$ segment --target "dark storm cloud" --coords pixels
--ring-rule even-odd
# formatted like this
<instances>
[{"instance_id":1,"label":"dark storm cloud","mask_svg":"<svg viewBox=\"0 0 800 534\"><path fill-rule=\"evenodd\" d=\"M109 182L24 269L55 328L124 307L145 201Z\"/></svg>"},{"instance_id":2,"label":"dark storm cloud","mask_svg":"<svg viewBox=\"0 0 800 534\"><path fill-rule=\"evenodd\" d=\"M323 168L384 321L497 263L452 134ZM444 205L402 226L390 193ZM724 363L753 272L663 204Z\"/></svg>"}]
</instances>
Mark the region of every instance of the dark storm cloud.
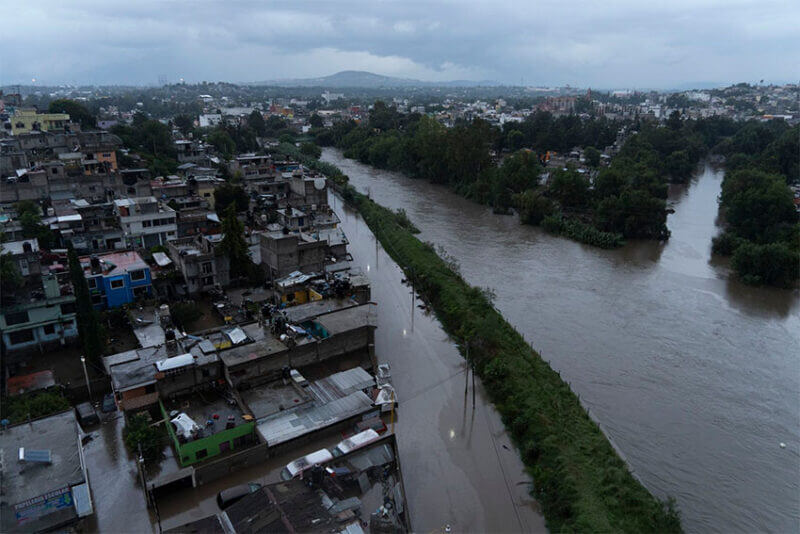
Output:
<instances>
[{"instance_id":1,"label":"dark storm cloud","mask_svg":"<svg viewBox=\"0 0 800 534\"><path fill-rule=\"evenodd\" d=\"M800 2L772 1L568 2L551 0L521 2L497 0L490 2L144 2L31 2L20 3L6 29L6 48L0 60L0 83L25 82L35 78L42 82L151 83L162 75L170 79L248 81L296 77L313 77L350 69L428 80L489 79L513 83L609 86L665 86L694 81L750 81L760 79L797 79L798 73Z\"/></svg>"}]
</instances>

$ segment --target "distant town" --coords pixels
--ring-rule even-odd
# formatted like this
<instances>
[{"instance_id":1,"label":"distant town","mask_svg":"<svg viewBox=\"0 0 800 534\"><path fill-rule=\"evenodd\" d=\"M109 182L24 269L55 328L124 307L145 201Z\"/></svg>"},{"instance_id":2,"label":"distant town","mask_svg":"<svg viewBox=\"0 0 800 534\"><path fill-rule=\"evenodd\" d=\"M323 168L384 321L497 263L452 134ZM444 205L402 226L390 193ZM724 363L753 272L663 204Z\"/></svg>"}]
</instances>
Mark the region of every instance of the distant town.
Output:
<instances>
[{"instance_id":1,"label":"distant town","mask_svg":"<svg viewBox=\"0 0 800 534\"><path fill-rule=\"evenodd\" d=\"M353 240L373 241L372 234L348 235L342 222L355 194L341 171L320 159L323 147L336 147L350 158L445 185L462 196L561 236L603 248L615 248L632 239L668 240L667 184L686 183L701 157L746 168L769 161L781 185L773 198L786 208L768 228L729 217L729 229L714 242L715 253L731 255L735 274L747 284L792 287L797 281L795 234L800 204L796 151L786 144L800 124L799 85L745 85L675 92L524 87L377 87L271 86L205 82L168 84L158 87L4 87L0 93L0 231L2 235L2 456L3 469L2 532L77 531L254 532L406 532L415 530L408 495L422 490L404 478L399 458L410 443L398 439L407 392L394 385L393 371L404 362L379 351L377 309L394 303L375 299L372 275L353 254ZM429 279L407 277L413 308L442 319ZM213 484L213 497L164 515L164 500ZM397 227L414 234L414 221L397 211ZM766 254L777 259L767 267L746 260ZM722 204L733 213L736 200L723 188Z\"/></svg>"}]
</instances>

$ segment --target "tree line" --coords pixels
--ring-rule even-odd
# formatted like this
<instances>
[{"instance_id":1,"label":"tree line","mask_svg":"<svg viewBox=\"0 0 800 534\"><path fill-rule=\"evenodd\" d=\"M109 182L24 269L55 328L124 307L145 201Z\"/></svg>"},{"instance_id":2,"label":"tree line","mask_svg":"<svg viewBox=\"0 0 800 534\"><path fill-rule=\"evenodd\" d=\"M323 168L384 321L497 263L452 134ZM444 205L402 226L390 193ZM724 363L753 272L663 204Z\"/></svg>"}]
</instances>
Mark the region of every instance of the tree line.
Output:
<instances>
[{"instance_id":1,"label":"tree line","mask_svg":"<svg viewBox=\"0 0 800 534\"><path fill-rule=\"evenodd\" d=\"M783 120L761 123L752 121L745 124L732 136L719 143L718 152L726 156L727 173L723 181L719 207L726 223L725 230L713 240L713 252L731 257L731 266L743 282L758 285L763 284L781 287L792 287L800 276L800 220L789 185L800 182L800 125L790 129Z\"/></svg>"},{"instance_id":2,"label":"tree line","mask_svg":"<svg viewBox=\"0 0 800 534\"><path fill-rule=\"evenodd\" d=\"M556 117L547 112L535 112L521 122L496 127L483 120L461 121L448 128L428 116L401 113L381 102L376 102L366 123L340 122L316 135L317 144L337 146L346 156L377 167L402 172L410 176L446 185L463 196L491 206L498 212L520 211L521 221L591 244L603 247L619 246L627 238L667 239L669 235L666 225L667 183L688 181L697 162L717 139L722 126L682 120L679 115L672 116L664 128L637 121L619 122L596 117L584 118L574 115ZM547 151L566 152L574 147L583 147L585 161L597 176L591 181L589 174L570 167L547 170L540 157ZM609 168L600 168L601 149L613 144L623 126L638 131L624 146ZM550 179L543 184L543 175Z\"/></svg>"}]
</instances>

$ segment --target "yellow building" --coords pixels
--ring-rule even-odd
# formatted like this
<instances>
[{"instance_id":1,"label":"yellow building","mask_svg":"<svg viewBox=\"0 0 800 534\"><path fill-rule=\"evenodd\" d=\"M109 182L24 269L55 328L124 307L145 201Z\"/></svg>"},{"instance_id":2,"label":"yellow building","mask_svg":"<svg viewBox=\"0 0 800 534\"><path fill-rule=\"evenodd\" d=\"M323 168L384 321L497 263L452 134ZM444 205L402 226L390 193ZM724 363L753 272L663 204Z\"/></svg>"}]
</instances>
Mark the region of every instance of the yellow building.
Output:
<instances>
[{"instance_id":1,"label":"yellow building","mask_svg":"<svg viewBox=\"0 0 800 534\"><path fill-rule=\"evenodd\" d=\"M32 131L45 131L63 129L68 123L70 119L69 115L64 113L39 113L35 110L31 109L24 110L19 108L11 118L12 128L12 133L16 135L29 133Z\"/></svg>"}]
</instances>

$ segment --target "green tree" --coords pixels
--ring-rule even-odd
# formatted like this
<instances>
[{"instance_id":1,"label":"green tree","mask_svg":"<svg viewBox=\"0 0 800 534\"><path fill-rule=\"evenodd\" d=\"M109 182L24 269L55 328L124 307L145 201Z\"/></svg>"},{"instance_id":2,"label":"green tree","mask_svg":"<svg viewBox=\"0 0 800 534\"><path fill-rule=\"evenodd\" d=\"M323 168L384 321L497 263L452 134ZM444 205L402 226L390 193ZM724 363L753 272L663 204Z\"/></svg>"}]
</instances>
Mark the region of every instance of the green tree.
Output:
<instances>
[{"instance_id":1,"label":"green tree","mask_svg":"<svg viewBox=\"0 0 800 534\"><path fill-rule=\"evenodd\" d=\"M741 279L746 283L756 285L764 284L782 287L791 287L800 276L800 254L791 250L784 243L773 243L762 245L747 242L739 246L733 254L731 265Z\"/></svg>"},{"instance_id":2,"label":"green tree","mask_svg":"<svg viewBox=\"0 0 800 534\"><path fill-rule=\"evenodd\" d=\"M524 146L525 140L525 136L521 131L517 130L511 130L507 136L507 142L508 148L512 151L516 151L520 149Z\"/></svg>"},{"instance_id":3,"label":"green tree","mask_svg":"<svg viewBox=\"0 0 800 534\"><path fill-rule=\"evenodd\" d=\"M76 318L80 340L83 348L84 355L96 364L101 364L101 359L106 349L106 334L98 312L94 309L82 266L74 249L70 243L68 247L68 260L71 279L76 300Z\"/></svg>"},{"instance_id":4,"label":"green tree","mask_svg":"<svg viewBox=\"0 0 800 534\"><path fill-rule=\"evenodd\" d=\"M37 239L40 249L49 250L56 244L56 236L49 228L42 223L39 206L31 200L26 200L15 203L14 207L17 212L19 220L21 224L23 237L29 239L33 238Z\"/></svg>"},{"instance_id":5,"label":"green tree","mask_svg":"<svg viewBox=\"0 0 800 534\"><path fill-rule=\"evenodd\" d=\"M228 159L233 155L236 150L236 144L229 134L223 129L216 129L208 135L207 142L211 145L224 157Z\"/></svg>"},{"instance_id":6,"label":"green tree","mask_svg":"<svg viewBox=\"0 0 800 534\"><path fill-rule=\"evenodd\" d=\"M554 214L556 210L554 202L540 191L534 190L527 190L517 198L517 205L520 212L520 218L522 223L534 225L539 225L544 218Z\"/></svg>"},{"instance_id":7,"label":"green tree","mask_svg":"<svg viewBox=\"0 0 800 534\"><path fill-rule=\"evenodd\" d=\"M601 154L599 150L592 146L589 146L584 149L584 157L587 164L592 167L598 167L600 163L601 158Z\"/></svg>"},{"instance_id":8,"label":"green tree","mask_svg":"<svg viewBox=\"0 0 800 534\"><path fill-rule=\"evenodd\" d=\"M10 254L2 254L0 257L0 286L4 292L8 291L12 291L23 283L23 278L18 269Z\"/></svg>"},{"instance_id":9,"label":"green tree","mask_svg":"<svg viewBox=\"0 0 800 534\"><path fill-rule=\"evenodd\" d=\"M191 116L184 114L179 114L174 117L173 122L176 127L180 130L183 135L187 135L191 132L194 127L194 120Z\"/></svg>"},{"instance_id":10,"label":"green tree","mask_svg":"<svg viewBox=\"0 0 800 534\"><path fill-rule=\"evenodd\" d=\"M249 207L249 198L245 191L241 186L227 183L216 188L214 192L215 204L215 210L220 215L226 213L229 207L233 205L236 212L241 212L246 211Z\"/></svg>"},{"instance_id":11,"label":"green tree","mask_svg":"<svg viewBox=\"0 0 800 534\"><path fill-rule=\"evenodd\" d=\"M761 243L767 243L779 240L789 229L797 224L798 218L790 190L781 176L753 169L743 169L729 174L723 179L721 198L728 224L737 235L746 239Z\"/></svg>"},{"instance_id":12,"label":"green tree","mask_svg":"<svg viewBox=\"0 0 800 534\"><path fill-rule=\"evenodd\" d=\"M312 127L317 128L322 128L324 125L323 119L317 113L313 113L309 119L309 123Z\"/></svg>"},{"instance_id":13,"label":"green tree","mask_svg":"<svg viewBox=\"0 0 800 534\"><path fill-rule=\"evenodd\" d=\"M321 151L320 147L313 143L306 142L301 144L300 148L300 152L305 155L318 159L321 155L322 151Z\"/></svg>"},{"instance_id":14,"label":"green tree","mask_svg":"<svg viewBox=\"0 0 800 534\"><path fill-rule=\"evenodd\" d=\"M559 201L562 206L572 208L579 208L585 206L589 197L589 182L587 178L573 169L562 170L557 168L553 173L549 186L549 191L552 197Z\"/></svg>"},{"instance_id":15,"label":"green tree","mask_svg":"<svg viewBox=\"0 0 800 534\"><path fill-rule=\"evenodd\" d=\"M221 252L229 258L230 266L230 275L232 279L249 276L249 266L252 262L249 254L249 250L244 235L244 225L238 220L235 207L232 203L225 212L225 216L222 223L222 231L224 236L220 245Z\"/></svg>"},{"instance_id":16,"label":"green tree","mask_svg":"<svg viewBox=\"0 0 800 534\"><path fill-rule=\"evenodd\" d=\"M80 124L82 129L91 129L96 128L96 119L86 107L80 103L69 99L58 99L50 102L48 109L49 113L65 113L69 115L71 120Z\"/></svg>"},{"instance_id":17,"label":"green tree","mask_svg":"<svg viewBox=\"0 0 800 534\"><path fill-rule=\"evenodd\" d=\"M266 123L260 111L253 110L247 119L247 123L250 128L260 137L264 137L266 133L267 129Z\"/></svg>"}]
</instances>

